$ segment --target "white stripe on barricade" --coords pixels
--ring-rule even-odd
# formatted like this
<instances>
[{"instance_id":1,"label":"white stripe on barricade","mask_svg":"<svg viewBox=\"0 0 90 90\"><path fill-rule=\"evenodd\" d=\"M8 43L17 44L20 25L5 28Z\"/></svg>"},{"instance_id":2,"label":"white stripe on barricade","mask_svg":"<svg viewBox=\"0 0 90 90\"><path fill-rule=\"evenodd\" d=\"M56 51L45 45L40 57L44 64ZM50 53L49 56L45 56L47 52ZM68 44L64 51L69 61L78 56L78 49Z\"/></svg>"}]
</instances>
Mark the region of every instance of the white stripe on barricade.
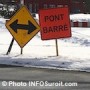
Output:
<instances>
[{"instance_id":1,"label":"white stripe on barricade","mask_svg":"<svg viewBox=\"0 0 90 90\"><path fill-rule=\"evenodd\" d=\"M71 20L71 27L90 27L90 22L72 22Z\"/></svg>"}]
</instances>

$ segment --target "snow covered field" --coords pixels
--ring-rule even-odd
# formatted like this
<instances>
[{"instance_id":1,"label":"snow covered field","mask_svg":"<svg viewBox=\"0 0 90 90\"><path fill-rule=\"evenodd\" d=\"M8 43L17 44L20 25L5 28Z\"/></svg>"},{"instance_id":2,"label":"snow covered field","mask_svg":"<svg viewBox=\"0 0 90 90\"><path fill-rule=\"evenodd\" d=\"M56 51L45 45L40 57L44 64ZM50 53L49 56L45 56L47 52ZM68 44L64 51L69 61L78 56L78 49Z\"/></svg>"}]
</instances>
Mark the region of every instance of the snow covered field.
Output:
<instances>
[{"instance_id":1,"label":"snow covered field","mask_svg":"<svg viewBox=\"0 0 90 90\"><path fill-rule=\"evenodd\" d=\"M85 71L90 72L90 28L71 28L72 32L72 37L70 38L62 39L58 39L59 51L59 56L57 57L56 55L55 40L52 40L42 41L40 37L40 33L37 34L23 49L23 55L20 55L20 48L16 42L15 41L11 52L9 55L5 55L8 49L10 43L12 39L12 37L11 35L5 27L5 19L1 18L0 19L0 64L16 65L17 66L32 67L49 68L53 69L70 70L74 70ZM90 15L87 15L89 16L82 14L78 15L72 15L69 17L73 20L85 20L90 21Z\"/></svg>"}]
</instances>

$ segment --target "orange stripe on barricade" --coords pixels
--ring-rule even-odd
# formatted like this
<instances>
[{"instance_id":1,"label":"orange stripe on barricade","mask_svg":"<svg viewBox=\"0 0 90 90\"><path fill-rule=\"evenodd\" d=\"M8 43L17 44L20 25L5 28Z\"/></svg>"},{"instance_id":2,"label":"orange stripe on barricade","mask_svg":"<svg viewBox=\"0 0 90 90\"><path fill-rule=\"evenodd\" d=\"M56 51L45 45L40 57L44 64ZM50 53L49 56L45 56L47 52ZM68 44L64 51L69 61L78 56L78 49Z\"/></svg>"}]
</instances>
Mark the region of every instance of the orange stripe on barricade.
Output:
<instances>
[{"instance_id":1,"label":"orange stripe on barricade","mask_svg":"<svg viewBox=\"0 0 90 90\"><path fill-rule=\"evenodd\" d=\"M75 22L71 21L71 27L90 27L90 22Z\"/></svg>"}]
</instances>

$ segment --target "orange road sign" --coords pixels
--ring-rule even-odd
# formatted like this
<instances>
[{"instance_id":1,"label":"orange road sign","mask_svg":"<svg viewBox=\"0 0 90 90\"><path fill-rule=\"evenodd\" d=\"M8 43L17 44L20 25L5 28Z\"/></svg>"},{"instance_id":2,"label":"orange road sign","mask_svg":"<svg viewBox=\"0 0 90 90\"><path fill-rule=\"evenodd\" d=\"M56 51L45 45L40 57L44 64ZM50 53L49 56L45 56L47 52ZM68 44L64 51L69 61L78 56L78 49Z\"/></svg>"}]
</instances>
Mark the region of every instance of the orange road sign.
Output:
<instances>
[{"instance_id":1,"label":"orange road sign","mask_svg":"<svg viewBox=\"0 0 90 90\"><path fill-rule=\"evenodd\" d=\"M56 8L48 9L40 10L39 13L40 18L39 16L40 19L39 22L40 20L40 24L41 30L40 29L41 32L41 36L42 40L56 39L63 38L71 37L71 28L70 24L69 11L67 7L62 7L64 8Z\"/></svg>"},{"instance_id":2,"label":"orange road sign","mask_svg":"<svg viewBox=\"0 0 90 90\"><path fill-rule=\"evenodd\" d=\"M21 10L18 10L14 16L12 16L12 18L8 21L6 22L6 26L9 31L14 38L21 48L23 48L35 35L39 32L40 28L40 27L33 17L32 16L29 11L25 6L23 6L19 9Z\"/></svg>"}]
</instances>

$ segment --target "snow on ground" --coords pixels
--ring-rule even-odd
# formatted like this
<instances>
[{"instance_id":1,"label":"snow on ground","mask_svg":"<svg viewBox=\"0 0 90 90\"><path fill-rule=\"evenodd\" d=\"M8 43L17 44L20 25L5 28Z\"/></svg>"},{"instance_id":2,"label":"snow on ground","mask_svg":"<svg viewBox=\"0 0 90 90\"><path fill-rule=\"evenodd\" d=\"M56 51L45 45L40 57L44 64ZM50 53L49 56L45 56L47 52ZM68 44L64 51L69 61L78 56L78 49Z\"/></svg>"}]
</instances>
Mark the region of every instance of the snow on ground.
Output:
<instances>
[{"instance_id":1,"label":"snow on ground","mask_svg":"<svg viewBox=\"0 0 90 90\"><path fill-rule=\"evenodd\" d=\"M5 27L5 19L1 18L0 19L0 64L4 64L20 66L29 67L49 68L53 69L70 70L74 70L85 71L90 72L90 28L71 28L72 32L72 37L70 38L62 39L58 39L59 56L56 56L55 40L52 40L42 41L40 37L40 33L37 34L23 49L23 55L20 55L20 48L16 42L15 41L11 52L9 55L6 55L6 53L8 49L10 43L12 39L12 37L8 31ZM77 15L70 16L73 17L77 17ZM87 16L86 14L85 16ZM89 16L90 18L90 15ZM78 18L79 20L79 17ZM81 18L80 19L81 21Z\"/></svg>"},{"instance_id":2,"label":"snow on ground","mask_svg":"<svg viewBox=\"0 0 90 90\"><path fill-rule=\"evenodd\" d=\"M90 14L72 14L71 16L70 14L70 19L73 21L78 21L82 22L83 21L84 22L89 21L90 23Z\"/></svg>"}]
</instances>

